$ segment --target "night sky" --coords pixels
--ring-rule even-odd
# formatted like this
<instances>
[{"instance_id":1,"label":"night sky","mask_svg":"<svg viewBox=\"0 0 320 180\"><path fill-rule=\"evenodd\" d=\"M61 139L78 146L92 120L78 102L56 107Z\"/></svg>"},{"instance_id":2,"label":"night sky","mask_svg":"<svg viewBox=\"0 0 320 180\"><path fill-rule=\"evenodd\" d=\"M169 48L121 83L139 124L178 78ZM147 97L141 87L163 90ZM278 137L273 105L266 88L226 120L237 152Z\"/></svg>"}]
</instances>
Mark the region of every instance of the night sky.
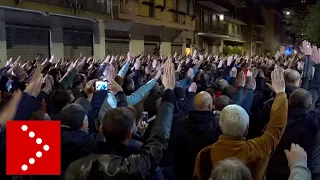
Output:
<instances>
[{"instance_id":1,"label":"night sky","mask_svg":"<svg viewBox=\"0 0 320 180\"><path fill-rule=\"evenodd\" d=\"M281 8L279 9L283 8L290 7L294 6L299 5L301 0L261 0L264 5L268 7L277 8ZM311 3L313 4L317 1L315 0L306 0L309 2L307 3Z\"/></svg>"}]
</instances>

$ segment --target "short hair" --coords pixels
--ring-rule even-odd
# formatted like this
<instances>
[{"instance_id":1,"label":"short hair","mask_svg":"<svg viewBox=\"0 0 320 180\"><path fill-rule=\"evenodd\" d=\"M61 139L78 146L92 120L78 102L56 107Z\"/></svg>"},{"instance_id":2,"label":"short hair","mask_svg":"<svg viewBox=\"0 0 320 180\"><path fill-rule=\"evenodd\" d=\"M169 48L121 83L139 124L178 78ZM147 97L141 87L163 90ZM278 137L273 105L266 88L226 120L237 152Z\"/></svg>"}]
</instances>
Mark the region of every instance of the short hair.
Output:
<instances>
[{"instance_id":1,"label":"short hair","mask_svg":"<svg viewBox=\"0 0 320 180\"><path fill-rule=\"evenodd\" d=\"M54 91L52 97L52 102L53 106L59 109L60 110L64 107L69 103L70 103L71 99L71 98L67 91L63 90L56 90L58 91Z\"/></svg>"},{"instance_id":2,"label":"short hair","mask_svg":"<svg viewBox=\"0 0 320 180\"><path fill-rule=\"evenodd\" d=\"M230 86L224 88L223 92L222 90L222 95L226 95L227 96L231 99L232 99L236 91L235 91L234 87L230 85Z\"/></svg>"},{"instance_id":3,"label":"short hair","mask_svg":"<svg viewBox=\"0 0 320 180\"><path fill-rule=\"evenodd\" d=\"M124 78L119 75L117 75L115 76L115 80L121 87L124 83Z\"/></svg>"},{"instance_id":4,"label":"short hair","mask_svg":"<svg viewBox=\"0 0 320 180\"><path fill-rule=\"evenodd\" d=\"M221 129L224 135L232 136L237 137L241 137L245 136L245 134L249 125L249 117L247 113L241 106L235 105L227 105L222 111L220 116L219 123Z\"/></svg>"},{"instance_id":5,"label":"short hair","mask_svg":"<svg viewBox=\"0 0 320 180\"><path fill-rule=\"evenodd\" d=\"M221 91L225 90L223 89L229 86L229 84L226 80L222 79L221 79L217 81L216 82L217 86L217 90Z\"/></svg>"},{"instance_id":6,"label":"short hair","mask_svg":"<svg viewBox=\"0 0 320 180\"><path fill-rule=\"evenodd\" d=\"M128 108L123 107L119 107L110 110L107 112L103 120L102 125L103 134L105 138L108 142L113 142L118 143L124 140L129 131L130 132L135 121L135 116L132 110Z\"/></svg>"},{"instance_id":7,"label":"short hair","mask_svg":"<svg viewBox=\"0 0 320 180\"><path fill-rule=\"evenodd\" d=\"M222 95L220 97L216 99L215 105L215 109L219 111L220 111L224 110L222 109L229 105L231 100L230 99L228 96Z\"/></svg>"},{"instance_id":8,"label":"short hair","mask_svg":"<svg viewBox=\"0 0 320 180\"><path fill-rule=\"evenodd\" d=\"M182 99L186 97L185 89L181 87L176 87L175 89L174 87L174 92L176 97L178 98L176 99Z\"/></svg>"},{"instance_id":9,"label":"short hair","mask_svg":"<svg viewBox=\"0 0 320 180\"><path fill-rule=\"evenodd\" d=\"M299 88L292 92L289 98L289 104L290 108L300 107L301 108L309 109L311 104L312 104L312 96L310 92L302 88Z\"/></svg>"},{"instance_id":10,"label":"short hair","mask_svg":"<svg viewBox=\"0 0 320 180\"><path fill-rule=\"evenodd\" d=\"M231 158L233 159L226 159L222 161L221 160L213 170L212 173L210 180L251 180L253 179L250 171L245 165L244 163L237 159Z\"/></svg>"},{"instance_id":11,"label":"short hair","mask_svg":"<svg viewBox=\"0 0 320 180\"><path fill-rule=\"evenodd\" d=\"M32 120L51 120L50 116L46 113L42 111L37 111L33 113L31 119Z\"/></svg>"}]
</instances>

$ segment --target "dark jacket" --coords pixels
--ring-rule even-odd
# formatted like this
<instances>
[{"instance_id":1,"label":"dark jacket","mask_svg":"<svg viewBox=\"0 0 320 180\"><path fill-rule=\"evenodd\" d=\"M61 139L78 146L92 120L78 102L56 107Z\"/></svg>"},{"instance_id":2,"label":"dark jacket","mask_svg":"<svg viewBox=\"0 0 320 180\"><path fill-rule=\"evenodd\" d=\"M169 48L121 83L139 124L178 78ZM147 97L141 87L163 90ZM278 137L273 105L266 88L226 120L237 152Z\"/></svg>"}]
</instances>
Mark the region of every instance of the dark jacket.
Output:
<instances>
[{"instance_id":1,"label":"dark jacket","mask_svg":"<svg viewBox=\"0 0 320 180\"><path fill-rule=\"evenodd\" d=\"M265 126L269 121L270 117L271 108L274 101L274 98L272 98L270 99L264 103L264 106L262 111L261 120L259 124L254 128L259 129L260 132L262 132L262 131ZM286 86L285 91L288 100L291 94L294 90L298 89L298 87L294 86Z\"/></svg>"},{"instance_id":2,"label":"dark jacket","mask_svg":"<svg viewBox=\"0 0 320 180\"><path fill-rule=\"evenodd\" d=\"M174 159L174 169L176 174L179 179L184 180L192 179L193 175L194 166L197 154L204 148L216 142L218 138L219 134L219 129L218 120L215 119L213 112L209 111L190 111L188 117L181 122L180 127L177 134L176 141L177 142L175 152L173 157Z\"/></svg>"},{"instance_id":3,"label":"dark jacket","mask_svg":"<svg viewBox=\"0 0 320 180\"><path fill-rule=\"evenodd\" d=\"M172 161L177 144L177 140L176 138L177 132L180 126L182 121L188 116L189 111L194 110L194 101L195 93L191 92L188 92L187 96L185 99L181 100L182 99L176 101L175 105L171 131L170 136L169 145L168 143L168 148L164 154L164 156L159 166L161 167L165 167L172 166Z\"/></svg>"},{"instance_id":4,"label":"dark jacket","mask_svg":"<svg viewBox=\"0 0 320 180\"><path fill-rule=\"evenodd\" d=\"M308 158L308 167L313 175L312 179L320 179L320 131L319 127L320 115L320 110L313 110L298 108L293 109L289 110L288 117L288 122L286 128L282 137L276 149L269 162L267 177L271 180L287 180L290 174L290 170L288 166L288 162L286 156L284 152L285 149L290 149L291 143L295 143L300 145L307 152ZM319 106L319 101L317 103Z\"/></svg>"},{"instance_id":5,"label":"dark jacket","mask_svg":"<svg viewBox=\"0 0 320 180\"><path fill-rule=\"evenodd\" d=\"M65 178L67 180L87 178L91 175L95 175L97 177L91 177L97 179L106 179L110 180L115 179L146 179L151 172L154 171L161 160L164 151L168 145L168 140L170 137L170 133L173 111L173 105L175 102L175 96L172 90L165 90L163 97L162 102L150 135L145 144L137 154L131 154L126 157L124 157L114 154L91 154L91 155L73 162L67 169Z\"/></svg>"},{"instance_id":6,"label":"dark jacket","mask_svg":"<svg viewBox=\"0 0 320 180\"><path fill-rule=\"evenodd\" d=\"M61 169L63 174L64 172L69 165L71 163L79 159L88 155L93 152L96 148L96 144L99 142L103 142L104 138L102 134L94 134L96 133L89 134L83 131L79 130L77 131L71 130L67 128L62 127L61 130Z\"/></svg>"}]
</instances>

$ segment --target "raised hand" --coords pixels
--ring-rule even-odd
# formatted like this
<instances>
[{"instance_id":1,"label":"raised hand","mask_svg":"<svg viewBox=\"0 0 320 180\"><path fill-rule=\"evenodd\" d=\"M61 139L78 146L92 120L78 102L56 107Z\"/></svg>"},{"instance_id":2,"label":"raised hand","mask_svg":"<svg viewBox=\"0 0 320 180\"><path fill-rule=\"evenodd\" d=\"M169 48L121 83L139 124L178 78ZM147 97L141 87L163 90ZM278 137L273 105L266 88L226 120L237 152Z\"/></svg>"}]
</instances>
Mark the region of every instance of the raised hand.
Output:
<instances>
[{"instance_id":1,"label":"raised hand","mask_svg":"<svg viewBox=\"0 0 320 180\"><path fill-rule=\"evenodd\" d=\"M78 71L83 67L86 62L86 57L85 57L81 60L83 61L79 61L81 62L75 66L75 69Z\"/></svg>"},{"instance_id":2,"label":"raised hand","mask_svg":"<svg viewBox=\"0 0 320 180\"><path fill-rule=\"evenodd\" d=\"M85 86L83 91L84 91L87 96L89 101L91 102L93 95L93 94L95 91L95 84L97 80L98 79L92 79L94 80L90 80Z\"/></svg>"},{"instance_id":3,"label":"raised hand","mask_svg":"<svg viewBox=\"0 0 320 180\"><path fill-rule=\"evenodd\" d=\"M249 89L253 90L253 92L256 88L256 83L255 78L251 77L253 76L248 76L246 80L246 88Z\"/></svg>"},{"instance_id":4,"label":"raised hand","mask_svg":"<svg viewBox=\"0 0 320 180\"><path fill-rule=\"evenodd\" d=\"M271 74L272 84L272 88L277 94L281 92L285 92L285 84L283 72L279 69L275 69Z\"/></svg>"},{"instance_id":5,"label":"raised hand","mask_svg":"<svg viewBox=\"0 0 320 180\"><path fill-rule=\"evenodd\" d=\"M307 154L305 150L297 144L292 143L291 146L290 152L289 150L284 150L285 153L288 161L289 166L292 162L296 161L301 162L307 162Z\"/></svg>"},{"instance_id":6,"label":"raised hand","mask_svg":"<svg viewBox=\"0 0 320 180\"><path fill-rule=\"evenodd\" d=\"M176 81L175 80L175 67L172 61L168 60L167 60L164 65L164 69L162 77L162 84L164 85L165 89L169 89L173 90L175 86Z\"/></svg>"},{"instance_id":7,"label":"raised hand","mask_svg":"<svg viewBox=\"0 0 320 180\"><path fill-rule=\"evenodd\" d=\"M191 92L196 93L197 89L197 86L195 82L194 82L189 86L188 91Z\"/></svg>"},{"instance_id":8,"label":"raised hand","mask_svg":"<svg viewBox=\"0 0 320 180\"><path fill-rule=\"evenodd\" d=\"M312 61L316 64L320 64L320 49L317 48L317 46L313 46L312 51L311 57Z\"/></svg>"},{"instance_id":9,"label":"raised hand","mask_svg":"<svg viewBox=\"0 0 320 180\"><path fill-rule=\"evenodd\" d=\"M116 75L116 69L111 63L110 66L108 68L107 75L106 76L108 77L106 77L109 82L110 82L115 79Z\"/></svg>"},{"instance_id":10,"label":"raised hand","mask_svg":"<svg viewBox=\"0 0 320 180\"><path fill-rule=\"evenodd\" d=\"M54 55L52 55L49 61L50 63L54 64L55 63L54 60Z\"/></svg>"},{"instance_id":11,"label":"raised hand","mask_svg":"<svg viewBox=\"0 0 320 180\"><path fill-rule=\"evenodd\" d=\"M236 78L237 76L237 68L233 67L230 72L230 77L232 77Z\"/></svg>"},{"instance_id":12,"label":"raised hand","mask_svg":"<svg viewBox=\"0 0 320 180\"><path fill-rule=\"evenodd\" d=\"M233 60L234 59L232 55L228 57L227 60L227 66L230 66L232 64Z\"/></svg>"},{"instance_id":13,"label":"raised hand","mask_svg":"<svg viewBox=\"0 0 320 180\"><path fill-rule=\"evenodd\" d=\"M111 58L109 54L105 59L103 63L109 64L107 63L109 63Z\"/></svg>"},{"instance_id":14,"label":"raised hand","mask_svg":"<svg viewBox=\"0 0 320 180\"><path fill-rule=\"evenodd\" d=\"M194 77L194 72L193 68L189 68L188 73L187 71L187 76L189 79L193 79Z\"/></svg>"},{"instance_id":15,"label":"raised hand","mask_svg":"<svg viewBox=\"0 0 320 180\"><path fill-rule=\"evenodd\" d=\"M11 120L13 119L15 115L20 101L22 96L22 92L19 90L17 90L13 95L12 99L6 105L2 110L0 113L0 125L5 125L5 124L7 120Z\"/></svg>"},{"instance_id":16,"label":"raised hand","mask_svg":"<svg viewBox=\"0 0 320 180\"><path fill-rule=\"evenodd\" d=\"M111 83L110 87L110 91L114 94L117 94L118 92L122 92L123 90L121 86L115 81L112 79L113 80L109 81Z\"/></svg>"},{"instance_id":17,"label":"raised hand","mask_svg":"<svg viewBox=\"0 0 320 180\"><path fill-rule=\"evenodd\" d=\"M134 64L134 69L136 70L140 70L141 64L140 58L138 58Z\"/></svg>"},{"instance_id":18,"label":"raised hand","mask_svg":"<svg viewBox=\"0 0 320 180\"><path fill-rule=\"evenodd\" d=\"M237 83L239 87L245 87L245 82L246 78L244 72L242 71L238 74Z\"/></svg>"},{"instance_id":19,"label":"raised hand","mask_svg":"<svg viewBox=\"0 0 320 180\"><path fill-rule=\"evenodd\" d=\"M41 90L41 87L43 83L43 80L41 72L41 67L43 67L39 64L37 64L37 66L32 78L30 82L24 91L26 93L30 95L31 96L37 97Z\"/></svg>"},{"instance_id":20,"label":"raised hand","mask_svg":"<svg viewBox=\"0 0 320 180\"><path fill-rule=\"evenodd\" d=\"M47 75L45 76L43 82L44 80L45 85L42 90L43 91L48 94L50 94L52 90L52 88L54 84L54 80L52 76L51 75Z\"/></svg>"},{"instance_id":21,"label":"raised hand","mask_svg":"<svg viewBox=\"0 0 320 180\"><path fill-rule=\"evenodd\" d=\"M306 41L303 41L302 44L302 46L300 46L300 49L303 54L307 56L307 55L311 55L312 54L312 50L310 42Z\"/></svg>"}]
</instances>

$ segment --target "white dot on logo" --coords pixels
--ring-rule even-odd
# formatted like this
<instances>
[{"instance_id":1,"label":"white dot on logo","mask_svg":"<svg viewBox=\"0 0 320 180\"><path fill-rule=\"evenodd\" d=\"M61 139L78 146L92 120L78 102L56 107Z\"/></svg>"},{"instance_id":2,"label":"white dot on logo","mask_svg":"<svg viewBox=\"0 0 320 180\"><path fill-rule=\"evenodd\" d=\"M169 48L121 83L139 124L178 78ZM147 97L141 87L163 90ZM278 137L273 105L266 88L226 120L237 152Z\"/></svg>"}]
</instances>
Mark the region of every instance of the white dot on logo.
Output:
<instances>
[{"instance_id":1,"label":"white dot on logo","mask_svg":"<svg viewBox=\"0 0 320 180\"><path fill-rule=\"evenodd\" d=\"M22 131L27 131L28 127L29 126L24 125L21 127Z\"/></svg>"},{"instance_id":2,"label":"white dot on logo","mask_svg":"<svg viewBox=\"0 0 320 180\"><path fill-rule=\"evenodd\" d=\"M42 143L42 139L41 138L37 138L36 141L37 144L41 144Z\"/></svg>"},{"instance_id":3,"label":"white dot on logo","mask_svg":"<svg viewBox=\"0 0 320 180\"><path fill-rule=\"evenodd\" d=\"M29 161L30 164L34 164L35 163L35 159L34 158L30 158Z\"/></svg>"},{"instance_id":4,"label":"white dot on logo","mask_svg":"<svg viewBox=\"0 0 320 180\"><path fill-rule=\"evenodd\" d=\"M23 164L21 168L24 172L25 171L28 169L28 166L24 164L24 166Z\"/></svg>"},{"instance_id":5,"label":"white dot on logo","mask_svg":"<svg viewBox=\"0 0 320 180\"><path fill-rule=\"evenodd\" d=\"M30 133L29 131L29 137L32 138L36 135L35 134L32 130Z\"/></svg>"},{"instance_id":6,"label":"white dot on logo","mask_svg":"<svg viewBox=\"0 0 320 180\"><path fill-rule=\"evenodd\" d=\"M47 144L43 146L43 149L46 151L50 150L49 149L49 144L48 146Z\"/></svg>"},{"instance_id":7,"label":"white dot on logo","mask_svg":"<svg viewBox=\"0 0 320 180\"><path fill-rule=\"evenodd\" d=\"M40 151L39 150L36 154L36 155L38 158L42 157L42 152Z\"/></svg>"}]
</instances>

